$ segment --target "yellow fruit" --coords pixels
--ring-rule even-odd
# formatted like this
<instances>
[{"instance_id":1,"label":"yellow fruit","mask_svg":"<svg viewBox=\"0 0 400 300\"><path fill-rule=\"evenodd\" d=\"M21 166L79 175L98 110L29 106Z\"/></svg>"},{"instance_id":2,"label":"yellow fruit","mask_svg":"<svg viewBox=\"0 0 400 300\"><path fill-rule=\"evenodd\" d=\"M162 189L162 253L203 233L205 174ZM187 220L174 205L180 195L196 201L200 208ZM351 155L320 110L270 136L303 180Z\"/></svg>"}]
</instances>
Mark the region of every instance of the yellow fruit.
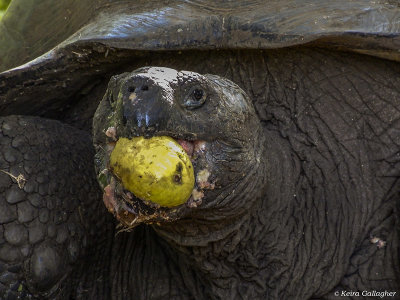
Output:
<instances>
[{"instance_id":1,"label":"yellow fruit","mask_svg":"<svg viewBox=\"0 0 400 300\"><path fill-rule=\"evenodd\" d=\"M140 199L150 201L166 207L173 207L185 203L190 196L194 186L194 173L192 164L189 157L183 148L172 138L164 136L146 139L143 137L137 137L130 139L124 138L120 138L117 142L110 158L110 166L115 175L121 180L124 187Z\"/></svg>"}]
</instances>

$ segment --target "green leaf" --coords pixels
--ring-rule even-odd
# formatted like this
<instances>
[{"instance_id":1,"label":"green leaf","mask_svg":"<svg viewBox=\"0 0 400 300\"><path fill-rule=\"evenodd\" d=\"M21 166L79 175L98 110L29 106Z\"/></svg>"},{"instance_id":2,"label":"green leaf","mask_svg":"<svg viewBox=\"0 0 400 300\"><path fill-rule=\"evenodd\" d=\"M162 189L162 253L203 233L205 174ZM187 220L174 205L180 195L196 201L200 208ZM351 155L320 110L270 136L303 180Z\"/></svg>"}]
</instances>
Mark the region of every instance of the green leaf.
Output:
<instances>
[{"instance_id":1,"label":"green leaf","mask_svg":"<svg viewBox=\"0 0 400 300\"><path fill-rule=\"evenodd\" d=\"M8 6L11 1L12 0L0 0L0 11L4 11L6 10Z\"/></svg>"}]
</instances>

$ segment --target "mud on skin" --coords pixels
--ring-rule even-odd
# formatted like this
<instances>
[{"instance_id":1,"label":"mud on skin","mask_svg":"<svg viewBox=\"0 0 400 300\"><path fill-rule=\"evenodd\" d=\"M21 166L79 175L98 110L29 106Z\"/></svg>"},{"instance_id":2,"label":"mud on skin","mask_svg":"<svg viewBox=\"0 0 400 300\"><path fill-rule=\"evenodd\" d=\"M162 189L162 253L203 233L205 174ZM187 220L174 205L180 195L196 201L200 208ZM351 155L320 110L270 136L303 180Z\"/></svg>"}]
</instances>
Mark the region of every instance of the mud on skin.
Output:
<instances>
[{"instance_id":1,"label":"mud on skin","mask_svg":"<svg viewBox=\"0 0 400 300\"><path fill-rule=\"evenodd\" d=\"M137 294L142 299L308 299L313 298L332 299L336 290L398 290L398 259L399 147L399 68L396 63L359 55L318 49L299 48L276 51L254 52L189 52L179 56L155 54L126 66L127 73L114 76L107 87L100 85L93 95L107 90L95 117L94 144L101 147L96 157L98 168L94 173L90 139L87 134L59 122L33 118L26 129L23 117L6 117L2 124L1 142L6 145L0 156L5 170L14 175L23 174L27 180L23 189L6 173L0 174L0 181L4 181L2 207L15 212L2 225L2 247L18 249L16 257L1 256L2 288L6 295L55 299L137 299ZM106 165L109 142L122 136L129 137L138 135L168 135L178 140L191 155L196 171L198 196L202 201L191 206L189 202L173 209L152 207L133 198L136 210L126 204L119 196L126 192L116 182L113 189L107 173L103 182L108 189L108 209L124 212L119 221L128 226L139 211L145 224L138 225L130 232L115 233L119 230L104 206L96 178ZM40 276L40 269L31 268L29 263L39 257L51 258L59 255L63 271L55 264L48 265L54 270L52 280ZM66 201L63 196L47 199L40 174L49 171L61 194L73 195ZM170 70L167 83L158 76L160 68L141 68L145 65L159 65L198 71L200 75ZM47 231L42 240L29 242L30 229L42 223ZM50 229L60 213L67 216L67 232ZM205 98L191 108L192 85L202 88ZM75 112L65 107L63 120L80 127L87 121L74 120ZM76 259L72 259L68 244L76 240L81 242ZM31 194L45 202L49 213L48 224L44 207L31 203ZM74 187L88 184L87 192L74 195ZM36 173L29 173L30 154L35 164L32 168ZM77 228L74 234L68 230L72 223ZM241 97L231 104L232 94ZM67 146L65 151L52 144ZM85 207L82 219L79 206ZM241 85L240 89L225 77ZM22 158L13 152L17 150L23 154ZM20 190L28 195L18 197ZM71 184L61 179L72 178ZM86 95L82 99L93 101Z\"/></svg>"},{"instance_id":2,"label":"mud on skin","mask_svg":"<svg viewBox=\"0 0 400 300\"><path fill-rule=\"evenodd\" d=\"M287 251L301 240L289 235L268 245L272 233L264 230L271 227L270 220L279 223L274 214L285 215L287 210L280 211L273 203L283 203L298 213L302 210L300 199L314 198L322 202L333 197L331 201L350 187L341 187L338 181L331 186L325 186L325 190L311 189L311 194L304 189L310 179L301 174L300 164L307 170L308 158L302 163L298 153L292 148L297 146L293 140L282 139L282 132L263 128L247 95L237 86L230 81L214 75L204 75L165 68L147 67L112 77L107 92L94 116L94 140L97 150L97 173L108 174L105 201L111 211L126 228L132 229L139 223L152 224L154 229L169 245L164 247L173 253L184 267L195 273L199 285L206 288L202 295L206 298L235 298L240 295L253 298L266 297L276 298L291 297L291 293L283 288L263 286L252 282L258 280L273 285L273 271L284 270L287 258L279 255L279 248L284 249L283 241L288 242ZM120 137L168 135L180 141L188 149L199 140L204 141L204 148L192 157L195 168L196 190L202 194L193 193L191 198L183 205L173 208L154 207L136 198L125 201L124 191L107 169L108 152L103 150ZM389 259L397 245L397 235L392 226L396 222L393 210L398 193L390 186L379 215L380 229L372 229L392 240L392 246L383 250L366 238L362 239L359 232L347 230L339 233L363 243L364 251L352 252L351 248L324 250L323 261L342 260L342 264L365 253L377 260ZM331 209L312 217L312 223L285 224L290 227L302 224L303 236L325 218L344 221L337 213L341 203L323 203ZM391 278L378 284L372 280L370 287L378 286L390 289L397 289L395 269L388 268L383 271ZM326 274L341 277L349 271L340 268L335 271L327 266ZM295 297L306 298L319 293L298 289ZM361 205L359 195L348 191L347 196L353 199L351 205ZM321 285L326 285L325 294L332 288L341 289L322 277ZM340 239L338 229L333 223L327 227ZM234 267L230 262L244 254L248 257L239 259L239 264ZM352 176L353 180L359 180L362 187L369 180ZM224 268L230 279L221 278L220 268ZM292 260L295 269L302 268L300 261ZM226 290L222 287L228 283L236 288ZM307 247L311 247L305 236L306 249L298 251L307 253ZM191 204L197 196L201 199L196 206ZM288 280L289 290L296 290L295 286ZM236 279L235 274L246 277L245 281ZM322 243L316 246L322 248L329 246ZM196 97L194 90L205 97ZM111 129L113 133L111 137L107 134ZM343 284L351 284L345 278ZM381 219L388 215L389 219Z\"/></svg>"},{"instance_id":3,"label":"mud on skin","mask_svg":"<svg viewBox=\"0 0 400 300\"><path fill-rule=\"evenodd\" d=\"M246 173L249 165L257 168L263 148L254 149L254 145L262 145L263 137L260 125L254 117L255 113L250 101L243 91L233 83L217 76L200 74L184 71L179 72L168 68L146 67L130 73L114 76L109 85L108 91L99 106L94 118L94 141L97 152L95 160L99 179L106 191L104 199L106 206L114 205L110 209L127 227L133 227L141 222L150 223L174 222L188 214L195 219L197 214L202 219L207 219L207 214L202 213L202 209L212 207L227 210L226 204L217 206L218 202L228 202L222 191L230 188L233 182L239 183ZM119 137L131 138L136 136L169 136L175 139L185 150L192 161L196 179L196 185L191 196L184 205L168 209L140 201L122 187L120 181L112 172L109 165L110 153ZM246 207L251 206L250 202L244 201L237 204L235 209L229 209L233 217ZM229 181L224 174L229 170L230 176ZM115 192L110 191L111 186ZM204 124L201 120L207 120ZM108 134L111 130L113 135Z\"/></svg>"},{"instance_id":4,"label":"mud on skin","mask_svg":"<svg viewBox=\"0 0 400 300\"><path fill-rule=\"evenodd\" d=\"M400 7L396 1L335 0L228 1L90 0L41 1L13 0L0 25L0 232L0 299L114 300L161 299L338 299L334 293L386 291L400 294L399 222L400 200L400 86L399 23ZM178 207L164 208L145 203L127 192L116 178L107 173L107 159L115 141L120 137L163 135L174 137L192 159L196 174L196 186L187 202ZM97 148L97 171L93 165L93 141ZM99 102L92 141L93 118Z\"/></svg>"}]
</instances>

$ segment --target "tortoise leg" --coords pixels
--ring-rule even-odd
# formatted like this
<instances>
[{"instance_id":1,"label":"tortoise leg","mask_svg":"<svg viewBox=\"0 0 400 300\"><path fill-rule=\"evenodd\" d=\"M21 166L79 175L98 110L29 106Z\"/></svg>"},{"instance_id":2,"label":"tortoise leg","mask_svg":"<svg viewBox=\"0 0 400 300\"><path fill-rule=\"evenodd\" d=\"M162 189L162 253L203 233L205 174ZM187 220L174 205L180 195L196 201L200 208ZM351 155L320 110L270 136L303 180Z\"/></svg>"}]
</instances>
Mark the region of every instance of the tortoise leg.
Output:
<instances>
[{"instance_id":1,"label":"tortoise leg","mask_svg":"<svg viewBox=\"0 0 400 300\"><path fill-rule=\"evenodd\" d=\"M73 270L84 255L95 235L95 228L92 224L98 224L99 215L105 212L101 199L101 194L96 181L93 168L93 153L91 140L89 134L65 125L57 121L25 116L0 117L0 299L31 299L31 297L68 299L76 282L78 274Z\"/></svg>"}]
</instances>

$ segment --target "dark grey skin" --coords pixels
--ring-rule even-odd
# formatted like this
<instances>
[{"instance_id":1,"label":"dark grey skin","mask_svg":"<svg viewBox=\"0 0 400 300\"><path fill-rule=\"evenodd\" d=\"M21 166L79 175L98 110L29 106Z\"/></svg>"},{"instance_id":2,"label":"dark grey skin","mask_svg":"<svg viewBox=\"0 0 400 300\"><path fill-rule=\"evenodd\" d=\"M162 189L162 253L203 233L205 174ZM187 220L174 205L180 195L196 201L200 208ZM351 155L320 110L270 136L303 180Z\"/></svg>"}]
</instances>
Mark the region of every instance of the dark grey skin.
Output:
<instances>
[{"instance_id":1,"label":"dark grey skin","mask_svg":"<svg viewBox=\"0 0 400 300\"><path fill-rule=\"evenodd\" d=\"M179 227L176 219L193 220L199 219L197 223L207 223L212 227L225 228L227 223L232 223L253 205L253 200L243 197L257 186L264 187L264 176L258 176L264 173L264 134L251 102L245 92L232 82L218 76L207 74L203 76L197 73L184 71L179 72L168 68L146 67L130 72L112 78L107 91L96 112L93 120L94 142L96 150L96 168L100 179L105 172L107 184L102 185L110 184L111 170L108 162L110 151L107 146L121 137L130 138L137 136L168 136L193 142L201 141L204 145L192 155L195 175L205 169L210 175L203 182L203 186L207 181L207 185L203 190L200 181L195 187L206 195L197 201L190 199L187 204L177 208L154 210L147 207L146 211L138 205L135 212L127 216L115 209L116 215L124 220L125 225L135 225L141 223L144 217L147 223L151 223L176 220L170 231L177 231ZM106 136L107 128L115 128L115 134ZM230 194L235 189L241 192L235 192L235 197L243 200L232 200ZM199 238L194 224L190 227L195 238ZM156 212L157 217L146 218ZM134 224L129 221L137 218ZM123 187L116 186L117 191ZM181 230L186 232L185 225Z\"/></svg>"},{"instance_id":2,"label":"dark grey skin","mask_svg":"<svg viewBox=\"0 0 400 300\"><path fill-rule=\"evenodd\" d=\"M270 124L262 125L247 96L229 81L215 76L193 74L189 76L182 72L161 68L144 68L114 77L94 117L94 141L102 157L107 156L103 151L107 143L115 141L114 137L106 137L105 133L110 124L116 127L116 138L122 137L167 135L190 140L206 140L207 144L201 167L195 164L195 175L207 163L217 183L215 190L205 190L203 203L193 208L186 204L173 209L155 209L164 213L162 218L150 210L151 217L142 222L153 224L152 228L168 245L160 246L167 254L161 258L157 253L148 258L157 261L179 261L168 289L151 290L150 299L160 297L208 299L293 299L308 299L314 297L334 297L334 291L388 290L396 292L398 288L398 262L394 256L398 245L398 234L394 226L396 222L395 206L398 195L398 180L377 174L382 171L374 159L363 159L361 163L347 157L346 164L350 164L352 171L342 170L339 164L332 173L332 164L340 160L347 143L355 143L344 133L337 130L330 119L335 115L321 113L333 132L341 142L329 156L322 155L325 144L330 143L328 132L298 144L299 133L287 138ZM143 205L135 204L131 210L120 195L113 212L125 226L136 226L142 216ZM131 271L132 282L141 282L141 278L148 278L145 261L141 270ZM355 149L368 156L373 155L367 149L372 145L362 138ZM315 120L307 114L313 111L310 106L310 112L299 112L298 117L307 123ZM193 88L204 90L205 97L196 102L193 94ZM187 291L188 295L172 296L170 290ZM177 80L171 80L172 96L165 78L175 76ZM135 293L136 287L126 287L126 297ZM163 276L152 274L151 281L161 281ZM374 237L386 242L385 246L370 240ZM350 176L353 182L347 184L342 177ZM351 207L358 208L352 215L340 211L351 211ZM373 202L370 194L382 200ZM363 164L369 165L365 175ZM226 98L237 98L227 103ZM309 186L318 183L315 189ZM292 274L303 274L297 277Z\"/></svg>"},{"instance_id":3,"label":"dark grey skin","mask_svg":"<svg viewBox=\"0 0 400 300\"><path fill-rule=\"evenodd\" d=\"M376 1L319 2L317 6L307 1L254 2L248 3L230 2L218 4L211 11L207 2L117 1L111 4L100 1L61 2L50 9L47 0L22 16L20 7L25 0L15 0L0 28L0 64L3 71L34 59L27 64L0 74L0 262L0 299L254 299L337 299L334 293L372 291L397 292L391 299L399 296L400 107L397 16L400 10L396 4ZM102 99L97 118L111 111L103 105L120 92L126 101L126 87L136 76L132 71L146 66L157 66L197 72L207 79L202 86L214 102L205 102L195 110L183 106L190 91L183 82L173 87L175 104L167 110L161 93L151 99L141 96L162 109L158 111L143 103L130 106L128 102L118 108L117 132L120 136L165 134L190 139L200 138L209 143L236 140L239 151L224 155L224 163L217 161L227 143L201 157L199 167L211 165L215 189L204 190L205 198L195 207L186 204L176 212L159 208L174 218L157 220L159 224L139 224L129 232L120 232L119 221L128 226L129 218L116 220L106 209L93 165L94 152L91 137L94 128L94 145L106 142L107 124L92 126L93 116ZM241 127L228 109L221 99L225 92L216 92L207 74L215 74L224 85L232 81L244 91L246 121ZM174 120L140 129L133 126L139 115L151 111L152 120ZM219 193L226 193L226 202L215 203ZM78 12L65 20L67 9ZM152 83L147 91L157 90L157 83ZM238 171L248 170L242 178Z\"/></svg>"},{"instance_id":4,"label":"dark grey skin","mask_svg":"<svg viewBox=\"0 0 400 300\"><path fill-rule=\"evenodd\" d=\"M131 232L113 236L113 228L109 227L109 238L95 239L96 248L90 248L91 256L97 258L88 262L84 253L77 268L71 263L72 294L101 299L134 299L139 294L143 299L172 298L261 298L327 298L336 290L397 290L398 252L397 212L398 192L397 161L396 126L386 132L387 138L377 144L373 138L358 138L355 147L351 147L355 141L347 136L364 132L355 126L350 127L335 120L337 116L356 120L355 98L346 98L342 101L327 96L321 110L338 105L347 105L346 114L320 111L310 98L297 97L308 109L294 111L287 115L281 110L286 106L276 98L263 112L258 103L258 113L254 117L262 128L266 144L255 149L264 149L259 168L264 170L252 178L261 181L241 198L233 198L217 212L218 222L202 222L195 214L202 210L202 206L183 213L181 220L159 226L138 226ZM377 65L388 71L385 61L348 55L354 65L342 64L343 69L353 71L353 66L369 69ZM366 116L357 121L378 132L382 125L374 125L373 118ZM313 58L331 59L338 56L326 51L315 51ZM103 101L108 101L107 95L125 88L128 81L118 84L112 81L113 90L108 91ZM201 114L200 109L187 111L177 108L179 118L192 114ZM308 51L303 53L287 52L287 58L299 56L306 57ZM383 247L371 242L374 236L387 243ZM213 209L208 209L208 214L198 214L203 218L214 218ZM245 209L235 211L232 205L246 205ZM355 86L365 83L364 79L358 83L356 75L353 79ZM243 213L235 220L231 220L239 211ZM174 134L197 133L189 130ZM69 279L65 279L61 286L68 286ZM277 86L272 84L269 91L276 91ZM341 170L340 158L347 167ZM330 145L335 149L329 152L326 145ZM99 132L99 138L106 138L105 134ZM102 202L100 192L96 203ZM311 84L303 80L304 88ZM357 110L362 112L363 106L358 105ZM295 123L301 130L294 130ZM184 97L178 97L175 101L181 101ZM90 279L95 273L97 280ZM301 88L297 92L310 90ZM81 278L79 285L74 281ZM344 180L348 176L353 180Z\"/></svg>"}]
</instances>

